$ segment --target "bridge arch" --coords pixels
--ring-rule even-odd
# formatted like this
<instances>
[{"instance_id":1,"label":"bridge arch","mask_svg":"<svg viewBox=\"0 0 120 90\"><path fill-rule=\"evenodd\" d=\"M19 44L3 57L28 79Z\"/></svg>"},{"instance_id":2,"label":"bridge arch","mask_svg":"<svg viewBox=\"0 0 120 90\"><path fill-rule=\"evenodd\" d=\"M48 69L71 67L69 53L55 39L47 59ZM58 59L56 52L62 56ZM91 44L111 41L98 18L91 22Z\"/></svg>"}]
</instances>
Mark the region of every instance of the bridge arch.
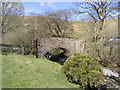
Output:
<instances>
[{"instance_id":1,"label":"bridge arch","mask_svg":"<svg viewBox=\"0 0 120 90\"><path fill-rule=\"evenodd\" d=\"M45 57L46 58L54 62L56 62L60 64L63 64L65 62L69 55L69 50L65 48L61 47L54 47L56 48L52 48L48 51L46 51L44 55Z\"/></svg>"},{"instance_id":2,"label":"bridge arch","mask_svg":"<svg viewBox=\"0 0 120 90\"><path fill-rule=\"evenodd\" d=\"M70 54L76 53L80 53L84 50L83 49L84 44L82 44L82 41L77 39L61 38L57 38L59 37L55 38L42 38L38 40L38 51L39 57L41 57L45 58L46 53L50 51L52 49L56 48L63 49L63 51L68 50Z\"/></svg>"}]
</instances>

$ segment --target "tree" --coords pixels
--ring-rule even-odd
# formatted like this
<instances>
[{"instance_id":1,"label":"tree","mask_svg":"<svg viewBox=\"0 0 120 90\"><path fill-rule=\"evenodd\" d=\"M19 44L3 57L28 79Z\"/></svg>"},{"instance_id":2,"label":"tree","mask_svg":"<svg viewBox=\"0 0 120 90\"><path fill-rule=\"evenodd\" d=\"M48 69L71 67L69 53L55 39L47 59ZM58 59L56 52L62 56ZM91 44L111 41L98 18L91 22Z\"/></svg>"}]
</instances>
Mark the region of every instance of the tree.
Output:
<instances>
[{"instance_id":1,"label":"tree","mask_svg":"<svg viewBox=\"0 0 120 90\"><path fill-rule=\"evenodd\" d=\"M72 22L69 21L69 20L71 17L70 18L71 14L70 16L71 13L69 11L65 10L60 10L56 12L51 11L47 11L45 14L45 17L47 17L46 25L47 25L49 31L50 31L49 35L50 33L50 36L55 37L66 37L71 36L66 33L71 32L71 33L69 33L70 35L72 33L73 30L72 27Z\"/></svg>"},{"instance_id":2,"label":"tree","mask_svg":"<svg viewBox=\"0 0 120 90\"><path fill-rule=\"evenodd\" d=\"M64 10L61 10L56 12L51 11L47 11L43 14L30 13L30 16L27 22L28 22L28 25L26 26L29 30L28 29L31 38L35 38L35 37L39 38L48 37L69 37L70 35L71 33L72 35L72 23L69 21L67 20L71 17L69 16L70 14L69 12Z\"/></svg>"},{"instance_id":3,"label":"tree","mask_svg":"<svg viewBox=\"0 0 120 90\"><path fill-rule=\"evenodd\" d=\"M47 30L45 26L44 28L44 23L46 19L44 19L46 18L41 15L36 13L31 12L30 15L30 17L29 15L26 21L27 24L26 25L27 30L28 28L29 38L33 39L40 38L47 36L47 31L45 30Z\"/></svg>"},{"instance_id":4,"label":"tree","mask_svg":"<svg viewBox=\"0 0 120 90\"><path fill-rule=\"evenodd\" d=\"M22 19L23 17L22 16L24 15L24 11L22 10L24 10L23 6L21 2L8 2L10 1L4 2L5 1L1 2L1 6L2 6L0 9L2 19L1 23L2 31L2 35L3 35L7 32L9 31L19 29L17 28L21 27L22 22L23 24Z\"/></svg>"},{"instance_id":5,"label":"tree","mask_svg":"<svg viewBox=\"0 0 120 90\"><path fill-rule=\"evenodd\" d=\"M111 69L116 69L116 67L118 67L119 60L117 55L118 54L116 50L118 48L115 46L111 46L114 44L110 44L105 46L105 43L108 42L109 42L108 38L104 38L110 36L110 35L111 34L107 35L106 31L109 32L110 32L110 29L109 29L105 27L109 27L107 26L111 24L110 23L106 24L106 22L111 22L110 18L114 19L113 15L117 13L118 7L118 2L107 2L107 0L105 2L99 1L101 2L86 2L76 3L75 6L81 9L74 9L74 11L79 15L83 15L84 13L84 15L89 17L87 21L89 21L86 25L85 27L84 25L84 30L86 30L90 35L90 36L87 41L87 47L88 45L86 52L87 50L87 52L91 57L92 58L99 62L102 66L109 67L115 67ZM115 19L116 21L118 20L116 19ZM112 23L113 25L113 22ZM114 31L115 33L115 30Z\"/></svg>"},{"instance_id":6,"label":"tree","mask_svg":"<svg viewBox=\"0 0 120 90\"><path fill-rule=\"evenodd\" d=\"M67 59L67 60L62 67L63 74L64 73L65 73L69 81L76 83L83 87L84 87L89 84L91 85L89 86L95 85L93 84L98 85L99 85L102 80L102 72L100 66L97 62L92 59L89 59L91 58L84 56L80 56L82 55L76 53L71 57Z\"/></svg>"},{"instance_id":7,"label":"tree","mask_svg":"<svg viewBox=\"0 0 120 90\"><path fill-rule=\"evenodd\" d=\"M98 42L102 37L101 38L101 33L103 30L105 20L110 18L114 16L113 15L117 13L118 7L117 7L118 5L117 4L119 3L115 2L108 2L108 0L105 0L105 2L102 2L102 0L98 0L94 2L89 1L83 2L76 2L75 4L77 8L78 9L74 9L74 12L79 15L81 14L81 15L85 14L83 15L89 16L89 18L93 21L90 23L94 24L94 29L96 32L95 36L93 37L94 41Z\"/></svg>"}]
</instances>

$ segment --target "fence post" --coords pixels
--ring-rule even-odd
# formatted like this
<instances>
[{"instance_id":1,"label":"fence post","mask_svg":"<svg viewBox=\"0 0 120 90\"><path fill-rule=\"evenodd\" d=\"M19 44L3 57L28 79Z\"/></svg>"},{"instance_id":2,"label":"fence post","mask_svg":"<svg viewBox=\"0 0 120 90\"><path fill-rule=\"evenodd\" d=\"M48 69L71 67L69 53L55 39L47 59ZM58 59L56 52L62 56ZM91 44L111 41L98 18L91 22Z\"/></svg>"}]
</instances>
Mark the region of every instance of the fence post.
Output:
<instances>
[{"instance_id":1,"label":"fence post","mask_svg":"<svg viewBox=\"0 0 120 90\"><path fill-rule=\"evenodd\" d=\"M38 39L36 39L36 58L38 58Z\"/></svg>"},{"instance_id":2,"label":"fence post","mask_svg":"<svg viewBox=\"0 0 120 90\"><path fill-rule=\"evenodd\" d=\"M22 52L23 56L24 54L25 49L24 51L24 45L20 45L22 46Z\"/></svg>"}]
</instances>

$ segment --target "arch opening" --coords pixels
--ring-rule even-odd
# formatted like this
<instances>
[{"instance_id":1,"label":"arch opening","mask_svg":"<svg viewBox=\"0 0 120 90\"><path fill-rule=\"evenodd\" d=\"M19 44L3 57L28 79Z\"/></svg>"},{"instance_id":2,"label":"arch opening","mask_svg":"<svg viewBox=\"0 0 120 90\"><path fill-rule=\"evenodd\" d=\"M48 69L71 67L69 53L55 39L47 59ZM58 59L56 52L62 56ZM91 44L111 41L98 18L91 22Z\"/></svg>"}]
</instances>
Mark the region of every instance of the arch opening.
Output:
<instances>
[{"instance_id":1,"label":"arch opening","mask_svg":"<svg viewBox=\"0 0 120 90\"><path fill-rule=\"evenodd\" d=\"M64 48L55 48L51 50L46 53L45 56L46 58L54 62L56 62L62 65L63 65L63 64L69 56L69 50L68 50Z\"/></svg>"}]
</instances>

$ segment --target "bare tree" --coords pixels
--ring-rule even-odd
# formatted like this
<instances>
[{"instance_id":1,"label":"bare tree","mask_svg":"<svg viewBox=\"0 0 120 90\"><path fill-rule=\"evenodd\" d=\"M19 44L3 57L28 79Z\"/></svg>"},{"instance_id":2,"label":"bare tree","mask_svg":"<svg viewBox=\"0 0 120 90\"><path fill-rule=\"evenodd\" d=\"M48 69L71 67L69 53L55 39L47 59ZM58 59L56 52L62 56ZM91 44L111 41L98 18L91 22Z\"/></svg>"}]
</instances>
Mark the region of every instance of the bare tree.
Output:
<instances>
[{"instance_id":1,"label":"bare tree","mask_svg":"<svg viewBox=\"0 0 120 90\"><path fill-rule=\"evenodd\" d=\"M46 24L48 27L48 31L49 29L50 33L49 32L50 36L55 37L67 37L67 31L72 32L72 23L69 21L70 17L71 16L69 11L63 10L62 10L55 12L51 11L47 11L45 14L46 19L47 18Z\"/></svg>"},{"instance_id":2,"label":"bare tree","mask_svg":"<svg viewBox=\"0 0 120 90\"><path fill-rule=\"evenodd\" d=\"M83 15L81 16L85 15L86 16L82 18L82 19L86 17L88 17L88 18L87 22L88 21L84 27L84 31L85 29L87 33L89 33L90 36L87 41L88 46L87 49L88 54L93 58L98 61L99 61L100 64L104 66L110 67L111 65L114 69L118 66L117 63L119 63L119 59L117 57L117 45L113 47L112 45L114 44L108 44L107 46L103 45L105 44L105 39L107 38L103 38L107 35L108 36L105 29L108 26L104 25L110 20L110 18L114 19L114 14L118 13L118 2L107 2L107 0L104 1L106 2L102 2L102 0L98 0L95 2L77 2L75 3L76 7L74 10L74 12L78 15ZM109 31L108 29L107 31Z\"/></svg>"},{"instance_id":3,"label":"bare tree","mask_svg":"<svg viewBox=\"0 0 120 90\"><path fill-rule=\"evenodd\" d=\"M31 11L30 16L28 16L26 23L27 24L26 27L28 30L29 36L32 40L33 39L39 38L48 37L48 33L46 25L45 27L46 22L46 18L39 14L33 13Z\"/></svg>"},{"instance_id":4,"label":"bare tree","mask_svg":"<svg viewBox=\"0 0 120 90\"><path fill-rule=\"evenodd\" d=\"M81 15L85 14L83 15L88 16L89 20L91 20L91 22L94 26L94 31L96 31L96 33L94 37L93 37L96 42L100 40L101 38L101 32L103 31L104 23L106 19L113 18L113 15L117 13L118 7L118 2L106 2L109 0L105 0L105 2L102 2L102 0L98 0L94 2L88 1L88 0L85 2L77 2L75 3L76 9L75 7L74 11L77 15Z\"/></svg>"},{"instance_id":5,"label":"bare tree","mask_svg":"<svg viewBox=\"0 0 120 90\"><path fill-rule=\"evenodd\" d=\"M30 16L28 18L30 19L27 19L27 23L28 23L26 26L28 29L30 37L35 39L36 38L51 37L69 37L70 35L70 33L71 35L73 31L72 27L72 23L73 22L69 21L70 17L70 12L69 12L65 10L61 10L56 12L51 11L47 11L43 14L30 13Z\"/></svg>"},{"instance_id":6,"label":"bare tree","mask_svg":"<svg viewBox=\"0 0 120 90\"><path fill-rule=\"evenodd\" d=\"M24 14L24 13L23 9L24 10L23 6L21 2L8 2L10 1L4 2L5 1L1 2L1 6L0 10L2 19L1 25L2 29L2 34L4 34L8 31L17 29L17 28L21 27L22 21L22 19L21 19Z\"/></svg>"}]
</instances>

